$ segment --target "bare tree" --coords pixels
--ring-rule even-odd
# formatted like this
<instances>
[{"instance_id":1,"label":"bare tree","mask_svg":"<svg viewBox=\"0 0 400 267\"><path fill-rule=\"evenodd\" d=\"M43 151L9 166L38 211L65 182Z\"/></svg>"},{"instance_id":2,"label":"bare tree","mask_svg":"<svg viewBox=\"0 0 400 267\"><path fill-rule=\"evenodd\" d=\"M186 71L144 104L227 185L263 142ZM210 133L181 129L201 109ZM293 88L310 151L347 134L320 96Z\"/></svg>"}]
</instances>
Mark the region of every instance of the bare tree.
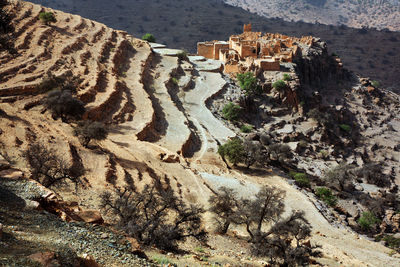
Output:
<instances>
[{"instance_id":1,"label":"bare tree","mask_svg":"<svg viewBox=\"0 0 400 267\"><path fill-rule=\"evenodd\" d=\"M262 229L263 223L267 223L274 222L278 221L280 217L284 210L284 204L283 200L285 196L285 192L284 191L272 186L265 185L261 189L256 195L254 200L245 199L241 199L238 206L238 210L235 216L234 220L236 224L246 224L246 229L252 240L261 233Z\"/></svg>"},{"instance_id":2,"label":"bare tree","mask_svg":"<svg viewBox=\"0 0 400 267\"><path fill-rule=\"evenodd\" d=\"M101 205L103 209L111 214L116 216L116 222L118 226L142 243L146 245L154 245L162 249L173 250L177 248L177 241L185 240L188 237L193 237L201 241L206 240L206 233L202 226L201 214L205 211L201 207L193 205L187 205L180 199L176 198L171 189L164 190L160 185L146 185L142 191L138 192L134 192L132 188L116 189L115 194L108 192L104 192L101 197L102 201Z\"/></svg>"},{"instance_id":3,"label":"bare tree","mask_svg":"<svg viewBox=\"0 0 400 267\"><path fill-rule=\"evenodd\" d=\"M214 218L218 225L218 230L223 234L227 233L228 229L230 225L233 221L234 216L238 206L237 194L234 190L226 187L220 187L216 195L212 195L209 199L210 208L209 210L215 214Z\"/></svg>"},{"instance_id":4,"label":"bare tree","mask_svg":"<svg viewBox=\"0 0 400 267\"><path fill-rule=\"evenodd\" d=\"M315 250L318 247L312 247L308 240L311 234L311 226L305 218L304 216L304 212L294 211L289 217L276 223L268 232L262 233L252 240L252 244L251 248L254 255L263 256L268 257L271 264L282 266L303 266L308 264L310 256L319 256L320 252Z\"/></svg>"},{"instance_id":5,"label":"bare tree","mask_svg":"<svg viewBox=\"0 0 400 267\"><path fill-rule=\"evenodd\" d=\"M37 181L46 187L51 187L63 183L67 180L69 180L75 184L75 186L81 183L80 178L84 173L84 169L78 170L74 168L73 170L67 160L58 155L54 149L49 149L42 144L35 143L29 146L28 149L23 152L23 154L27 161L30 167L32 179Z\"/></svg>"}]
</instances>

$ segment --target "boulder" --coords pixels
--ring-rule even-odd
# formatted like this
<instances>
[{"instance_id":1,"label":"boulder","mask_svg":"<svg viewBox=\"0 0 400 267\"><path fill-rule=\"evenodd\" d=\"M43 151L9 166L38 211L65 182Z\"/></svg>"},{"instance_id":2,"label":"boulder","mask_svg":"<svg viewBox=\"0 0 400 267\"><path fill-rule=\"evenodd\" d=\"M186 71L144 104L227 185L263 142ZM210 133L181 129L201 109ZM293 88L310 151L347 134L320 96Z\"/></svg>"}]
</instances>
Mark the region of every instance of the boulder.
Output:
<instances>
[{"instance_id":1,"label":"boulder","mask_svg":"<svg viewBox=\"0 0 400 267\"><path fill-rule=\"evenodd\" d=\"M76 212L76 215L83 221L87 223L95 223L102 224L104 221L102 217L100 212L96 210L87 210L83 211L80 211Z\"/></svg>"},{"instance_id":2,"label":"boulder","mask_svg":"<svg viewBox=\"0 0 400 267\"><path fill-rule=\"evenodd\" d=\"M1 171L0 172L0 177L10 179L19 179L24 177L24 173L22 171L14 169L6 169Z\"/></svg>"},{"instance_id":3,"label":"boulder","mask_svg":"<svg viewBox=\"0 0 400 267\"><path fill-rule=\"evenodd\" d=\"M79 257L79 266L82 267L98 267L102 266L98 264L92 255L83 254L82 257Z\"/></svg>"},{"instance_id":4,"label":"boulder","mask_svg":"<svg viewBox=\"0 0 400 267\"><path fill-rule=\"evenodd\" d=\"M30 259L35 262L39 263L41 266L46 267L53 267L60 266L59 262L57 261L56 256L54 252L38 252L27 257Z\"/></svg>"}]
</instances>

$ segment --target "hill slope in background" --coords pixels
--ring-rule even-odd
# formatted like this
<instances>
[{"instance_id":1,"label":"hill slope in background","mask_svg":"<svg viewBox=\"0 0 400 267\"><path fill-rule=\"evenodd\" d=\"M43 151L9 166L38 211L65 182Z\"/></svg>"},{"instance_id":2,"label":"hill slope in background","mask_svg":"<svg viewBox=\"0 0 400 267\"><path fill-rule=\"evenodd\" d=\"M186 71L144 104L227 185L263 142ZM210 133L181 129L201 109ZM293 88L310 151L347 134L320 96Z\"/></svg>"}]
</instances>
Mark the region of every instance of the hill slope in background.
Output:
<instances>
[{"instance_id":1,"label":"hill slope in background","mask_svg":"<svg viewBox=\"0 0 400 267\"><path fill-rule=\"evenodd\" d=\"M156 37L158 42L164 43L171 47L182 48L195 53L197 42L207 40L225 40L232 34L241 32L244 23L252 22L255 30L267 32L277 32L295 36L310 35L320 37L328 43L331 52L338 54L346 67L364 76L379 81L384 87L400 92L400 48L398 44L400 33L396 32L386 32L371 30L354 29L343 26L329 26L325 25L287 22L281 19L269 19L249 12L237 7L230 6L219 0L188 1L172 0L167 1L147 0L132 1L124 0L114 2L99 0L73 1L58 0L33 0L32 2L80 15L103 23L112 28L124 30L138 37L147 32L153 33Z\"/></svg>"},{"instance_id":2,"label":"hill slope in background","mask_svg":"<svg viewBox=\"0 0 400 267\"><path fill-rule=\"evenodd\" d=\"M241 7L251 12L270 18L278 17L288 21L303 21L311 23L318 23L334 25L345 25L358 28L365 27L381 29L388 29L394 31L400 31L400 2L397 0L360 0L356 1L352 0L263 0L223 0L228 4Z\"/></svg>"}]
</instances>

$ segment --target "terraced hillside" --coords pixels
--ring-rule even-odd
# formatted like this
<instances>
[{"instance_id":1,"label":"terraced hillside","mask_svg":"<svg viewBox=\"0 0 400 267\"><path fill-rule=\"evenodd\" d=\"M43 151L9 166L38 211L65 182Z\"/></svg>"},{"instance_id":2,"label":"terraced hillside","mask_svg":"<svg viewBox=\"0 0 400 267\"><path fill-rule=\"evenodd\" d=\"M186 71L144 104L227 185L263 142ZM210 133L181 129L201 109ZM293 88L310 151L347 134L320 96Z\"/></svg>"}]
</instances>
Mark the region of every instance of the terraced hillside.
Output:
<instances>
[{"instance_id":1,"label":"terraced hillside","mask_svg":"<svg viewBox=\"0 0 400 267\"><path fill-rule=\"evenodd\" d=\"M59 11L53 11L58 22L44 26L38 19L39 12L50 10L27 2L21 2L13 9L15 26L14 38L17 50L16 54L0 53L0 153L29 176L28 165L21 153L31 144L39 143L54 149L69 163L85 170L82 180L83 184L76 189L69 183L60 188L55 188L64 200L78 203L82 208L99 209L100 193L115 188L130 185L140 188L155 181L172 188L181 199L190 204L202 204L207 208L208 200L219 184L226 181L243 189L243 193L254 194L262 185L269 184L280 187L288 193L285 201L288 213L292 210L304 210L313 227L313 234L311 242L321 244L324 255L321 262L335 266L342 264L349 266L399 266L399 259L390 256L390 250L381 245L359 236L348 229L331 225L318 211L315 205L316 199L301 192L271 171L260 174L245 175L228 168L217 153L217 147L235 134L213 115L207 107L207 102L230 85L230 80L219 73L220 63L194 56L184 59L180 54L180 50L167 49L161 45L151 44L135 38L125 32L111 29L102 24ZM39 86L49 73L62 78L77 77L79 82L74 95L84 103L86 108L84 119L104 122L109 130L109 135L105 140L94 142L88 148L82 145L78 137L73 134L74 122L68 123L53 118L50 112L44 108L42 100L46 94ZM210 235L210 242L215 249L210 249L210 259L235 266L262 266L263 262L242 256L250 251L248 243L229 237ZM179 256L175 258L183 264L196 265L198 261ZM205 213L206 228L211 229L214 223L211 219L211 214ZM116 256L111 261L118 266L123 266L122 260ZM192 251L200 244L190 243L184 248ZM239 228L237 233L241 234L245 231ZM106 217L106 221L113 219Z\"/></svg>"},{"instance_id":2,"label":"terraced hillside","mask_svg":"<svg viewBox=\"0 0 400 267\"><path fill-rule=\"evenodd\" d=\"M309 35L318 37L327 42L331 53L339 54L345 67L365 77L369 77L373 80L378 80L384 87L397 92L400 91L399 83L400 57L398 43L400 32L382 31L371 29L350 28L352 24L345 24L338 26L330 25L320 20L317 24L311 14L308 18L307 23L298 21L303 13L301 8L302 4L310 6L309 13L316 13L324 19L330 19L323 12L319 12L320 8L312 5L326 3L332 7L328 11L335 17L341 15L332 8L335 1L267 1L273 8L266 11L268 18L254 13L262 14L266 5L258 8L264 1L245 1L203 0L204 1L188 0L184 1L178 0L161 1L157 0L121 0L114 2L99 0L73 1L65 0L32 0L32 2L71 13L80 15L103 23L110 27L122 30L139 37L146 33L153 33L157 41L174 48L183 48L190 52L196 52L196 42L210 40L227 40L230 35L241 33L243 23L252 23L254 31L280 33L299 37ZM346 5L349 1L339 5L346 15L342 14L343 18L354 18L355 7L360 2ZM391 20L380 8L371 8L371 13L377 14L386 21L397 22L398 18ZM239 7L234 7L225 3L244 3ZM296 7L300 8L297 15L289 14ZM367 22L375 18L365 15ZM394 16L399 13L397 5L397 11L389 13ZM375 3L378 1L361 1ZM368 22L361 24L367 26Z\"/></svg>"}]
</instances>

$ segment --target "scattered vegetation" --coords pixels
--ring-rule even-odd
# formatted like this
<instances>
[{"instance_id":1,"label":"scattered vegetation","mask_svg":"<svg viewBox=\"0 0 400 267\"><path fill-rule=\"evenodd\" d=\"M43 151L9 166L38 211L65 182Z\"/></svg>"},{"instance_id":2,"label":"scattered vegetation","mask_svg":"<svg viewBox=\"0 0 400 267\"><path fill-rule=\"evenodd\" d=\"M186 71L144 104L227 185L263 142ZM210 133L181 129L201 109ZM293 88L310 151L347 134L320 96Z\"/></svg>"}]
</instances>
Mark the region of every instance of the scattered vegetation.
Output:
<instances>
[{"instance_id":1,"label":"scattered vegetation","mask_svg":"<svg viewBox=\"0 0 400 267\"><path fill-rule=\"evenodd\" d=\"M107 213L114 216L117 225L127 233L145 245L153 245L161 249L168 250L177 250L177 241L184 241L187 237L192 237L204 242L207 236L205 231L202 227L202 223L201 216L204 211L200 206L192 205L186 205L182 200L177 198L171 188L164 189L161 184L157 183L152 185L146 185L141 191L137 191L132 187L121 189L116 189L113 195L108 190L101 195L101 207Z\"/></svg>"},{"instance_id":2,"label":"scattered vegetation","mask_svg":"<svg viewBox=\"0 0 400 267\"><path fill-rule=\"evenodd\" d=\"M46 25L49 25L51 23L56 23L57 21L54 14L51 12L40 12L39 14L39 18L42 23Z\"/></svg>"},{"instance_id":3,"label":"scattered vegetation","mask_svg":"<svg viewBox=\"0 0 400 267\"><path fill-rule=\"evenodd\" d=\"M364 212L363 212L357 222L362 229L368 231L372 230L380 221L372 212L368 211Z\"/></svg>"},{"instance_id":4,"label":"scattered vegetation","mask_svg":"<svg viewBox=\"0 0 400 267\"><path fill-rule=\"evenodd\" d=\"M291 172L289 175L293 178L298 186L303 187L310 187L310 181L308 177L305 173L301 173Z\"/></svg>"},{"instance_id":5,"label":"scattered vegetation","mask_svg":"<svg viewBox=\"0 0 400 267\"><path fill-rule=\"evenodd\" d=\"M315 192L318 197L322 200L328 205L333 207L334 206L336 205L337 199L332 193L332 192L330 189L322 187L318 188L317 188Z\"/></svg>"},{"instance_id":6,"label":"scattered vegetation","mask_svg":"<svg viewBox=\"0 0 400 267\"><path fill-rule=\"evenodd\" d=\"M67 160L60 156L56 151L57 150L47 148L44 144L33 143L24 152L23 150L23 155L27 161L29 165L31 173L31 178L37 181L46 187L51 187L60 185L64 183L68 180L75 184L75 188L81 183L80 176L84 174L84 169L77 169L77 166L73 166L69 164Z\"/></svg>"},{"instance_id":7,"label":"scattered vegetation","mask_svg":"<svg viewBox=\"0 0 400 267\"><path fill-rule=\"evenodd\" d=\"M305 218L303 212L294 212L284 219L281 218L284 211L284 202L285 192L279 189L271 186L263 186L253 199L238 199L237 195L234 191L224 188L220 188L221 194L209 199L211 210L221 222L229 222L229 224L244 225L250 238L252 254L267 258L270 264L282 266L297 266L307 264L310 256L316 256L320 253L315 248L304 244L311 234L311 227ZM268 232L265 229L268 224ZM215 201L216 199L222 201Z\"/></svg>"},{"instance_id":8,"label":"scattered vegetation","mask_svg":"<svg viewBox=\"0 0 400 267\"><path fill-rule=\"evenodd\" d=\"M154 38L153 34L147 33L146 34L142 36L142 40L143 40L154 43L156 42L155 36Z\"/></svg>"},{"instance_id":9,"label":"scattered vegetation","mask_svg":"<svg viewBox=\"0 0 400 267\"><path fill-rule=\"evenodd\" d=\"M244 133L249 133L253 130L253 126L251 125L245 124L241 126L240 131Z\"/></svg>"},{"instance_id":10,"label":"scattered vegetation","mask_svg":"<svg viewBox=\"0 0 400 267\"><path fill-rule=\"evenodd\" d=\"M176 77L172 77L171 80L173 84L178 85L179 81Z\"/></svg>"},{"instance_id":11,"label":"scattered vegetation","mask_svg":"<svg viewBox=\"0 0 400 267\"><path fill-rule=\"evenodd\" d=\"M258 83L258 81L257 79L252 72L247 72L245 73L241 73L237 75L237 79L242 90L244 90L246 95L251 96L253 96L261 93L262 92L262 88L261 87Z\"/></svg>"},{"instance_id":12,"label":"scattered vegetation","mask_svg":"<svg viewBox=\"0 0 400 267\"><path fill-rule=\"evenodd\" d=\"M222 114L224 118L230 121L235 121L239 119L241 108L240 106L230 102L224 106L222 110Z\"/></svg>"},{"instance_id":13,"label":"scattered vegetation","mask_svg":"<svg viewBox=\"0 0 400 267\"><path fill-rule=\"evenodd\" d=\"M169 259L166 258L161 256L155 256L151 258L153 259L152 260L158 264L162 266L177 266L177 265L170 262Z\"/></svg>"},{"instance_id":14,"label":"scattered vegetation","mask_svg":"<svg viewBox=\"0 0 400 267\"><path fill-rule=\"evenodd\" d=\"M188 61L188 53L185 51L183 51L179 53L178 52L177 56L179 60L184 61Z\"/></svg>"},{"instance_id":15,"label":"scattered vegetation","mask_svg":"<svg viewBox=\"0 0 400 267\"><path fill-rule=\"evenodd\" d=\"M341 129L346 132L349 133L351 132L351 126L347 124L341 124L339 125L340 129Z\"/></svg>"},{"instance_id":16,"label":"scattered vegetation","mask_svg":"<svg viewBox=\"0 0 400 267\"><path fill-rule=\"evenodd\" d=\"M91 140L103 140L107 137L108 133L108 132L104 124L100 122L94 121L83 121L79 122L77 127L73 130L75 135L80 137L82 145L87 148L89 143Z\"/></svg>"},{"instance_id":17,"label":"scattered vegetation","mask_svg":"<svg viewBox=\"0 0 400 267\"><path fill-rule=\"evenodd\" d=\"M287 85L286 85L285 81L281 80L277 80L279 81L274 82L272 85L273 88L279 92L283 92L285 89Z\"/></svg>"},{"instance_id":18,"label":"scattered vegetation","mask_svg":"<svg viewBox=\"0 0 400 267\"><path fill-rule=\"evenodd\" d=\"M283 81L290 81L291 80L291 76L289 74L285 73L284 75L283 73Z\"/></svg>"}]
</instances>

